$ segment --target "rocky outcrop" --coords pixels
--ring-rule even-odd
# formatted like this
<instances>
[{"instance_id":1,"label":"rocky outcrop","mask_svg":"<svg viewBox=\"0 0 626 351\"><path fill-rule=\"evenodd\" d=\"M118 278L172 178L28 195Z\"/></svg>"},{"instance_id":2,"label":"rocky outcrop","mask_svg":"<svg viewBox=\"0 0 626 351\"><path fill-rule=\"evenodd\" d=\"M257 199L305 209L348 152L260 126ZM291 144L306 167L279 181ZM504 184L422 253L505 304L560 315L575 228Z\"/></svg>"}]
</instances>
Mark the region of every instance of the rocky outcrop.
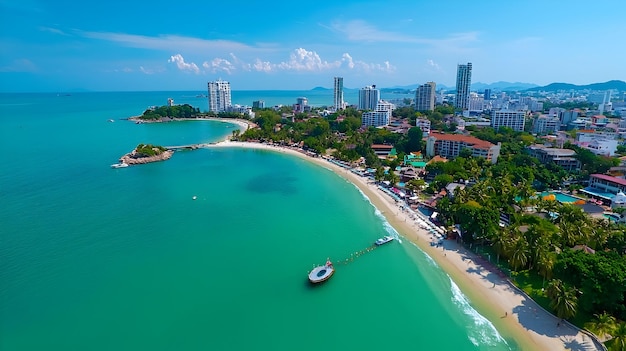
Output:
<instances>
[{"instance_id":1,"label":"rocky outcrop","mask_svg":"<svg viewBox=\"0 0 626 351\"><path fill-rule=\"evenodd\" d=\"M133 150L132 152L125 155L120 158L120 162L122 162L130 165L143 164L167 160L173 155L174 151L172 150L167 150L158 155L146 157L141 157L136 154L136 150Z\"/></svg>"}]
</instances>

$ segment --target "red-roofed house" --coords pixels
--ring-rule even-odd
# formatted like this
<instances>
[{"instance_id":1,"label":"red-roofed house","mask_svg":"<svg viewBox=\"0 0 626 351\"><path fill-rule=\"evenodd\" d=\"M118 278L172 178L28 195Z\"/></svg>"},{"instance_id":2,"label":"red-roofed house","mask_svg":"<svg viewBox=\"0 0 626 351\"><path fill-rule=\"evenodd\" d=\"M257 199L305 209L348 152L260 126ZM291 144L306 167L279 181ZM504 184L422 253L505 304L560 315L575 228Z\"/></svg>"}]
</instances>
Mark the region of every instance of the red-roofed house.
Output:
<instances>
[{"instance_id":1,"label":"red-roofed house","mask_svg":"<svg viewBox=\"0 0 626 351\"><path fill-rule=\"evenodd\" d=\"M459 134L445 134L432 131L427 139L426 154L429 158L437 155L448 158L453 158L459 155L460 151L466 148L472 149L472 156L487 158L493 164L495 164L499 155L501 144L495 145L489 142L470 136Z\"/></svg>"}]
</instances>

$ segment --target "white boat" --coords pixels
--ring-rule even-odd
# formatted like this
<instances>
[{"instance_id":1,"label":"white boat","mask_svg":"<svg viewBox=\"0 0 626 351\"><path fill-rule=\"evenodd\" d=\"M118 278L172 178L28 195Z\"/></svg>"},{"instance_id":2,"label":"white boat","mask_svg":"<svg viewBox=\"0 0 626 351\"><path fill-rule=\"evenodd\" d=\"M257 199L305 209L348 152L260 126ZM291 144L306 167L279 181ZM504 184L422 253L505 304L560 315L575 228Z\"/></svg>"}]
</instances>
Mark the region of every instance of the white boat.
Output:
<instances>
[{"instance_id":1,"label":"white boat","mask_svg":"<svg viewBox=\"0 0 626 351\"><path fill-rule=\"evenodd\" d=\"M327 261L325 265L316 267L309 273L308 278L310 282L315 284L323 282L327 280L332 276L334 272L334 268L331 262Z\"/></svg>"},{"instance_id":2,"label":"white boat","mask_svg":"<svg viewBox=\"0 0 626 351\"><path fill-rule=\"evenodd\" d=\"M395 239L391 236L385 236L381 238L380 238L375 241L375 244L379 246L385 244Z\"/></svg>"},{"instance_id":3,"label":"white boat","mask_svg":"<svg viewBox=\"0 0 626 351\"><path fill-rule=\"evenodd\" d=\"M121 163L112 164L111 167L112 168L124 168L129 166L129 165L123 162L119 162Z\"/></svg>"}]
</instances>

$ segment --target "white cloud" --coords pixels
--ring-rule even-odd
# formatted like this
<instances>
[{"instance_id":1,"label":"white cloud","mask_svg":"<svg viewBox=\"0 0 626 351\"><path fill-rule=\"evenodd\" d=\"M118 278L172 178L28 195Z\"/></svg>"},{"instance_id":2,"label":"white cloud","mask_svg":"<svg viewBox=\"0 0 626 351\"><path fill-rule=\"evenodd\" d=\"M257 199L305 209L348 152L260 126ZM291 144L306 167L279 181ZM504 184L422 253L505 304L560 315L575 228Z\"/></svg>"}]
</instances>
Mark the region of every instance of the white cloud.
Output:
<instances>
[{"instance_id":1,"label":"white cloud","mask_svg":"<svg viewBox=\"0 0 626 351\"><path fill-rule=\"evenodd\" d=\"M270 72L273 70L273 66L270 62L266 61L261 61L261 60L257 58L255 62L252 66L253 69L257 71L266 72Z\"/></svg>"},{"instance_id":2,"label":"white cloud","mask_svg":"<svg viewBox=\"0 0 626 351\"><path fill-rule=\"evenodd\" d=\"M55 34L66 36L70 35L61 30L56 28L42 26L38 28L42 31L47 32L49 32Z\"/></svg>"},{"instance_id":3,"label":"white cloud","mask_svg":"<svg viewBox=\"0 0 626 351\"><path fill-rule=\"evenodd\" d=\"M193 62L189 63L186 62L181 54L177 54L173 56L172 55L168 61L170 63L175 63L180 70L185 71L190 71L199 74L200 70L198 66L194 63Z\"/></svg>"},{"instance_id":4,"label":"white cloud","mask_svg":"<svg viewBox=\"0 0 626 351\"><path fill-rule=\"evenodd\" d=\"M289 61L278 63L277 68L284 70L307 71L320 71L338 67L341 65L341 61L330 62L322 60L316 52L307 50L302 48L298 48L291 53Z\"/></svg>"},{"instance_id":5,"label":"white cloud","mask_svg":"<svg viewBox=\"0 0 626 351\"><path fill-rule=\"evenodd\" d=\"M403 33L386 31L380 30L364 21L360 20L353 20L346 22L336 22L330 25L319 24L322 26L341 35L350 41L373 42L387 42L385 43L395 42L421 44L445 49L465 46L478 40L478 32L453 33L443 38L427 38L407 35Z\"/></svg>"},{"instance_id":6,"label":"white cloud","mask_svg":"<svg viewBox=\"0 0 626 351\"><path fill-rule=\"evenodd\" d=\"M434 60L430 59L429 59L426 61L427 65L436 70L441 70L440 66Z\"/></svg>"},{"instance_id":7,"label":"white cloud","mask_svg":"<svg viewBox=\"0 0 626 351\"><path fill-rule=\"evenodd\" d=\"M123 33L101 32L95 32L75 30L76 35L87 38L107 41L130 47L168 51L191 52L205 52L209 51L226 52L266 52L272 50L268 45L256 47L234 41L224 40L209 40L197 38L173 35L147 36Z\"/></svg>"},{"instance_id":8,"label":"white cloud","mask_svg":"<svg viewBox=\"0 0 626 351\"><path fill-rule=\"evenodd\" d=\"M363 61L353 59L349 53L344 53L340 59L331 61L323 60L317 52L307 50L303 48L299 48L292 51L288 60L275 63L257 57L252 63L247 63L236 56L232 53L229 54L230 59L218 57L202 63L202 69L192 62L186 62L181 54L172 55L168 60L169 63L175 63L180 70L193 72L197 74L204 73L213 73L224 72L228 74L232 74L239 70L244 71L253 71L266 73L284 71L307 72L321 72L335 70L355 70L368 72L375 71L391 72L395 71L395 67L386 61L381 64L375 63L367 63Z\"/></svg>"},{"instance_id":9,"label":"white cloud","mask_svg":"<svg viewBox=\"0 0 626 351\"><path fill-rule=\"evenodd\" d=\"M230 74L236 69L234 65L229 61L225 59L220 58L216 58L211 61L206 61L201 65L212 73L223 72L227 72L225 73Z\"/></svg>"},{"instance_id":10,"label":"white cloud","mask_svg":"<svg viewBox=\"0 0 626 351\"><path fill-rule=\"evenodd\" d=\"M142 73L150 75L154 73L154 70L150 69L147 69L142 66L140 66L139 69Z\"/></svg>"}]
</instances>

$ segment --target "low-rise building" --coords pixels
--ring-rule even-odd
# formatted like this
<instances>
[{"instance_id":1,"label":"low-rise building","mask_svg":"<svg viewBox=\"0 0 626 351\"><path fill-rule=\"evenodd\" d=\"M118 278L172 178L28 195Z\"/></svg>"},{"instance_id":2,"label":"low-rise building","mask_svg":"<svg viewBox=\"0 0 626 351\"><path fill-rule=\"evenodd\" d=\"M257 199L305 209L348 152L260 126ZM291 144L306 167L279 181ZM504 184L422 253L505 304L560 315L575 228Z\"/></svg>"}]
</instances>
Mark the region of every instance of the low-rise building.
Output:
<instances>
[{"instance_id":1,"label":"low-rise building","mask_svg":"<svg viewBox=\"0 0 626 351\"><path fill-rule=\"evenodd\" d=\"M372 144L371 148L375 153L378 157L383 159L387 157L391 152L394 147L392 145L378 144Z\"/></svg>"},{"instance_id":2,"label":"low-rise building","mask_svg":"<svg viewBox=\"0 0 626 351\"><path fill-rule=\"evenodd\" d=\"M483 157L495 164L499 155L501 144L495 145L489 142L470 136L458 134L445 134L432 131L427 139L426 152L426 157L432 157L438 155L447 158L452 158L458 156L461 151L466 148L472 150L472 156Z\"/></svg>"},{"instance_id":3,"label":"low-rise building","mask_svg":"<svg viewBox=\"0 0 626 351\"><path fill-rule=\"evenodd\" d=\"M612 202L619 193L626 193L626 179L602 174L592 174L590 177L589 184L587 188L580 190L593 198L601 201L605 204L612 204Z\"/></svg>"},{"instance_id":4,"label":"low-rise building","mask_svg":"<svg viewBox=\"0 0 626 351\"><path fill-rule=\"evenodd\" d=\"M544 145L535 144L528 147L527 151L529 155L538 159L542 164L546 164L550 162L554 163L561 167L565 170L570 171L579 170L581 165L579 161L575 158L576 152L570 149L552 148L545 147Z\"/></svg>"}]
</instances>

